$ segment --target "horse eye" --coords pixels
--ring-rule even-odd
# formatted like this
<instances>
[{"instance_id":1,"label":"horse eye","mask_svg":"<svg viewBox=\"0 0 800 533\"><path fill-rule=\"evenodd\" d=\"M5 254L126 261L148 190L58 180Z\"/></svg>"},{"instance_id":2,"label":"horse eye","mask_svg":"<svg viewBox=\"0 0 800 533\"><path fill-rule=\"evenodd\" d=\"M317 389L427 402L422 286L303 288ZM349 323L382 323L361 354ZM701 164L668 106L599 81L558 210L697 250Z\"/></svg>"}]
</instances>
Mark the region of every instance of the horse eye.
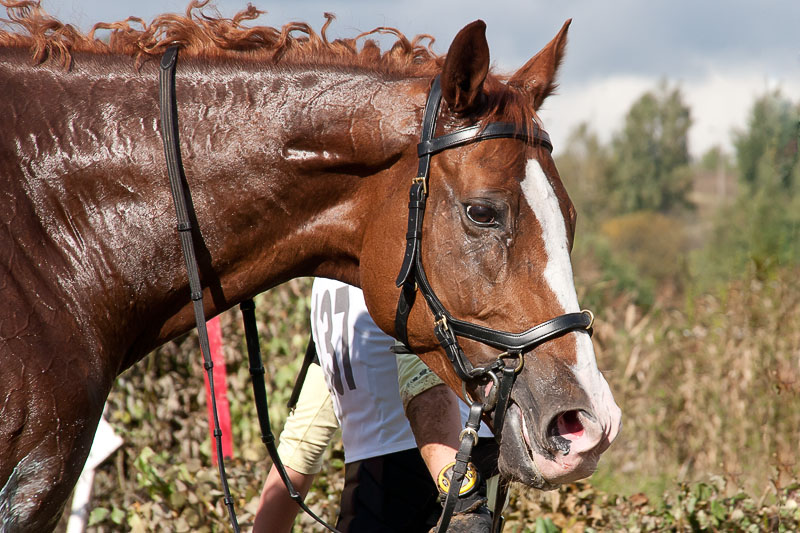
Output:
<instances>
[{"instance_id":1,"label":"horse eye","mask_svg":"<svg viewBox=\"0 0 800 533\"><path fill-rule=\"evenodd\" d=\"M497 211L493 208L489 206L480 204L471 204L466 207L466 213L470 220L478 225L485 226L493 224L497 221Z\"/></svg>"}]
</instances>

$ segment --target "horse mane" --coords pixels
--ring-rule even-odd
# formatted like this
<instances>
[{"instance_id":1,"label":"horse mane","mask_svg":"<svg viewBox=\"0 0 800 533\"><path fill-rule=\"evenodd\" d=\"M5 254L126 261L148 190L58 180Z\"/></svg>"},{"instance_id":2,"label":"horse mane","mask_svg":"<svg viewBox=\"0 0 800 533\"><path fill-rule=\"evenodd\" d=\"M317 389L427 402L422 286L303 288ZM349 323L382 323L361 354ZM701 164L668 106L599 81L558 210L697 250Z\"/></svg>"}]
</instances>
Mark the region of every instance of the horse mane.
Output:
<instances>
[{"instance_id":1,"label":"horse mane","mask_svg":"<svg viewBox=\"0 0 800 533\"><path fill-rule=\"evenodd\" d=\"M113 23L99 22L86 35L71 25L60 22L45 11L40 0L0 0L10 18L0 20L25 32L21 33L0 30L0 46L30 47L36 64L51 60L70 68L74 52L129 55L135 58L138 65L152 57L160 57L169 46L179 44L182 56L208 58L230 58L277 63L326 64L376 68L400 74L423 74L441 67L441 59L430 48L435 39L428 35L419 35L410 40L396 28L380 27L352 38L329 41L325 33L335 17L325 12L326 21L318 34L307 22L291 22L279 29L268 26L244 26L245 22L255 20L265 13L249 4L232 18L208 15L202 11L211 0L191 0L184 15L162 14L149 23L135 16ZM398 38L389 50L382 52L374 40L365 38L379 34L391 34ZM96 33L105 30L109 32L107 39L97 38Z\"/></svg>"},{"instance_id":2,"label":"horse mane","mask_svg":"<svg viewBox=\"0 0 800 533\"><path fill-rule=\"evenodd\" d=\"M180 45L182 56L209 59L232 58L276 65L283 64L327 65L375 70L397 76L432 76L441 71L445 57L434 53L431 48L435 40L431 35L422 34L410 39L396 28L380 27L360 34L353 38L328 40L325 32L336 17L330 13L324 13L326 21L318 33L306 22L290 22L279 28L258 25L248 26L243 23L255 20L265 13L250 4L231 18L209 15L203 12L211 0L190 0L184 15L162 14L149 23L136 16L112 23L98 22L87 34L50 16L41 5L41 0L0 0L9 18L0 21L24 33L0 29L0 47L23 47L31 49L34 65L52 61L70 69L75 52L99 54L120 54L132 56L138 69L146 61L159 58L169 46ZM489 97L486 116L493 120L504 120L518 124L522 131L538 120L529 98L520 91L505 84L505 78L490 72L485 85ZM395 35L396 42L384 53L371 37L380 34ZM96 35L98 31L109 32L105 40Z\"/></svg>"}]
</instances>

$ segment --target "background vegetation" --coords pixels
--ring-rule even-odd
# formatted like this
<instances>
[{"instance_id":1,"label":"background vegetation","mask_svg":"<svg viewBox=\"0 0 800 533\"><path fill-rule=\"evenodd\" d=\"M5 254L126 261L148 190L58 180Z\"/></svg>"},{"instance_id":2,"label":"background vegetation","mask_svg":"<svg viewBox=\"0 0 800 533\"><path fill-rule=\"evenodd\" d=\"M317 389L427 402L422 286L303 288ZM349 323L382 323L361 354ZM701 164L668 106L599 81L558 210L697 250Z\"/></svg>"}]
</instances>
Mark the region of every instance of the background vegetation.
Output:
<instances>
[{"instance_id":1,"label":"background vegetation","mask_svg":"<svg viewBox=\"0 0 800 533\"><path fill-rule=\"evenodd\" d=\"M506 531L797 531L800 527L798 464L800 425L800 170L798 163L798 104L776 91L755 100L747 127L732 134L732 153L718 148L692 160L687 149L691 114L679 89L664 82L633 104L622 128L609 143L601 142L590 124L579 127L557 164L581 215L574 257L581 301L598 313L595 340L599 361L624 412L624 429L591 480L548 493L517 489L512 498ZM119 378L106 416L126 442L101 468L95 481L91 531L221 531L227 528L216 469L211 465L201 361L193 335L166 345ZM227 465L241 523L251 520L268 464L258 433L238 314L223 315L236 457ZM278 431L286 414L285 405L306 340L309 280L297 280L261 296L257 302L269 383L273 427ZM342 481L342 451L336 444L308 500L325 516L334 520ZM298 531L316 530L306 518L299 518Z\"/></svg>"}]
</instances>

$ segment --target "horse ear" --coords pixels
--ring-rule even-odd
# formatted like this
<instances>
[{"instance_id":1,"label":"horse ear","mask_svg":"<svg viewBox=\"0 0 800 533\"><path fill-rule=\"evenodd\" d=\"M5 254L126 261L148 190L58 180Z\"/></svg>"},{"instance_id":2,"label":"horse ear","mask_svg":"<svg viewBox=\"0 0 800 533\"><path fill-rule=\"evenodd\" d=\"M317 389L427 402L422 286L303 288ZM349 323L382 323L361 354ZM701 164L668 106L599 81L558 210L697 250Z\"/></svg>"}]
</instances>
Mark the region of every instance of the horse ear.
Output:
<instances>
[{"instance_id":1,"label":"horse ear","mask_svg":"<svg viewBox=\"0 0 800 533\"><path fill-rule=\"evenodd\" d=\"M542 103L557 87L555 80L557 71L563 59L567 41L567 33L572 19L568 19L564 24L558 34L539 52L531 59L509 79L508 85L517 87L528 93L533 100L534 109L538 109Z\"/></svg>"},{"instance_id":2,"label":"horse ear","mask_svg":"<svg viewBox=\"0 0 800 533\"><path fill-rule=\"evenodd\" d=\"M476 20L460 30L452 42L446 57L441 77L441 85L443 97L453 112L461 114L468 113L482 104L483 84L489 70L489 49L485 34L486 24L481 20Z\"/></svg>"}]
</instances>

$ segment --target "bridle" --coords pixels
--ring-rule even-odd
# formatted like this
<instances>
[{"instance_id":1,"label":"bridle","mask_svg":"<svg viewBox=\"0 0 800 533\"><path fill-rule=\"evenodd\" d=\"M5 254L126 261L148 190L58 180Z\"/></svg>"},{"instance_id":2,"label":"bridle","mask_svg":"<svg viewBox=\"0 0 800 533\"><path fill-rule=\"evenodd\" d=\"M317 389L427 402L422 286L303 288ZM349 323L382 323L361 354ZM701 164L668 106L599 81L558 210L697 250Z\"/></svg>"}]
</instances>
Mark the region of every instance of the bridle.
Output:
<instances>
[{"instance_id":1,"label":"bridle","mask_svg":"<svg viewBox=\"0 0 800 533\"><path fill-rule=\"evenodd\" d=\"M426 275L421 258L422 226L430 177L430 161L434 154L470 143L499 138L514 138L530 144L540 144L552 151L549 135L534 123L530 134L522 131L514 124L494 121L483 127L473 126L433 138L441 97L441 88L438 76L433 81L424 112L421 138L418 148L419 164L417 176L412 180L409 196L409 212L405 254L396 285L401 288L395 319L395 331L398 339L408 346L407 321L416 297L417 289L421 292L434 316L434 332L459 378L466 384L487 377L503 386L504 380L490 376L507 367L504 361L508 358L520 359L513 368L515 376L524 365L523 355L543 343L566 333L577 330L591 330L594 315L589 311L564 314L537 325L521 333L512 333L490 328L455 318L444 306L435 293ZM473 340L503 351L492 364L475 368L466 357L458 342L458 337ZM495 408L496 402L484 406L486 411ZM500 429L495 418L495 429ZM502 396L502 389L496 396Z\"/></svg>"},{"instance_id":2,"label":"bridle","mask_svg":"<svg viewBox=\"0 0 800 533\"><path fill-rule=\"evenodd\" d=\"M467 385L492 383L489 395L473 401L467 426L461 435L461 443L453 476L438 531L445 531L466 470L472 446L476 440L481 413L492 413L496 441L501 442L503 424L515 379L524 365L524 355L543 343L572 331L587 330L590 334L594 315L588 310L558 316L520 333L512 333L490 328L455 318L445 307L436 295L426 275L421 258L422 227L429 187L431 159L434 154L471 143L498 138L513 138L529 144L540 144L552 152L552 145L548 134L535 123L531 124L529 132L523 131L515 124L503 122L491 122L484 126L476 125L434 137L442 95L440 80L438 75L433 81L424 110L421 137L418 146L419 165L417 175L413 178L409 194L409 212L405 254L396 285L401 288L395 319L395 336L408 347L407 321L418 291L422 293L434 318L434 333L462 384L464 399L468 401ZM458 341L459 337L470 339L503 351L489 365L474 367L467 358ZM495 528L500 514L496 506ZM510 359L517 359L511 366L505 362Z\"/></svg>"},{"instance_id":3,"label":"bridle","mask_svg":"<svg viewBox=\"0 0 800 533\"><path fill-rule=\"evenodd\" d=\"M484 126L472 126L434 138L441 97L441 88L438 76L434 79L424 110L421 139L418 146L419 168L410 190L407 242L402 268L396 282L401 291L395 321L396 337L408 346L407 320L419 288L434 316L434 332L458 376L464 383L464 395L467 400L466 384L492 381L493 385L490 394L478 401L473 401L457 455L451 484L437 531L446 532L477 436L481 414L494 411L493 421L498 443L514 380L524 364L523 355L542 343L573 330L591 330L593 317L590 311L561 315L519 334L500 331L457 319L450 314L435 294L426 276L421 259L422 224L427 196L431 157L436 153L470 143L495 138L514 138L530 144L540 144L552 150L549 135L534 123L530 135L510 123L494 122ZM211 360L202 299L202 289L192 237L193 230L191 222L195 217L181 159L175 89L175 70L179 48L173 45L163 54L159 74L159 97L161 113L161 129L169 178L178 221L177 227L186 264L201 350L210 384L218 465L226 505L233 530L240 531L228 485L223 459L220 428L216 408ZM250 367L262 440L292 499L308 514L332 532L336 530L310 511L293 486L277 453L274 436L270 427L253 300L246 300L240 306L243 313ZM465 356L457 337L470 339L504 351L489 365L475 368ZM496 511L493 532L502 527L502 519ZM497 501L504 500L506 484L498 490ZM506 365L507 358L517 358L515 365Z\"/></svg>"}]
</instances>

